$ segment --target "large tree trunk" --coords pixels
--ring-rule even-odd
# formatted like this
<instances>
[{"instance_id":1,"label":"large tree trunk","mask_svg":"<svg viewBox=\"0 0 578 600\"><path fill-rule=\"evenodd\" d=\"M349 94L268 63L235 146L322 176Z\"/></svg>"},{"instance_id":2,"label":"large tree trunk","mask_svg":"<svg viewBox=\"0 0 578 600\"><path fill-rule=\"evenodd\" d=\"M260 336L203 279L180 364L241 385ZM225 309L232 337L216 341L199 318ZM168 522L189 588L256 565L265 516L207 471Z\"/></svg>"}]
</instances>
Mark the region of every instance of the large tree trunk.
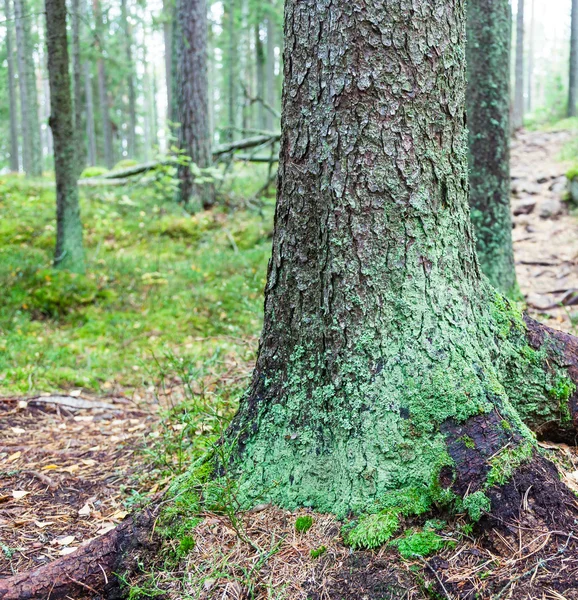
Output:
<instances>
[{"instance_id":1,"label":"large tree trunk","mask_svg":"<svg viewBox=\"0 0 578 600\"><path fill-rule=\"evenodd\" d=\"M176 81L176 91L179 113L179 146L198 168L206 168L212 163L211 138L209 127L207 65L207 10L205 0L177 0L177 19L179 36ZM179 188L178 200L186 205L200 204L204 209L214 204L214 186L208 183L196 184L189 164L183 164L178 167Z\"/></svg>"},{"instance_id":2,"label":"large tree trunk","mask_svg":"<svg viewBox=\"0 0 578 600\"><path fill-rule=\"evenodd\" d=\"M512 125L514 130L518 130L523 126L524 110L524 0L518 0L517 7L516 32L515 74L514 89L513 121Z\"/></svg>"},{"instance_id":3,"label":"large tree trunk","mask_svg":"<svg viewBox=\"0 0 578 600\"><path fill-rule=\"evenodd\" d=\"M568 116L572 117L577 115L578 90L578 0L572 0L571 17L571 30L570 47L569 70L569 79Z\"/></svg>"},{"instance_id":4,"label":"large tree trunk","mask_svg":"<svg viewBox=\"0 0 578 600\"><path fill-rule=\"evenodd\" d=\"M93 0L93 8L96 31L96 47L98 54L97 64L98 74L98 83L99 99L101 115L101 121L103 137L104 161L107 168L112 168L114 164L114 155L112 133L112 126L109 113L109 103L106 72L102 50L102 38L104 26L100 3L100 0Z\"/></svg>"},{"instance_id":5,"label":"large tree trunk","mask_svg":"<svg viewBox=\"0 0 578 600\"><path fill-rule=\"evenodd\" d=\"M504 298L492 289L478 267L468 205L467 138L465 123L465 0L430 0L426 2L287 0L285 11L285 71L279 187L272 252L266 289L264 324L254 378L228 433L232 470L239 478L238 500L247 504L268 500L289 508L309 506L343 515L351 511L375 510L375 501L384 503L404 490L428 495L431 501L473 495L498 507L499 486L516 476L518 466L541 473L532 435L522 423L512 402L525 403L523 382L532 369L546 382L546 350L528 346L527 326ZM573 384L563 369L553 374L560 379L558 399L540 398L543 406L567 406Z\"/></svg>"},{"instance_id":6,"label":"large tree trunk","mask_svg":"<svg viewBox=\"0 0 578 600\"><path fill-rule=\"evenodd\" d=\"M48 55L48 66L50 85L51 108L50 125L53 133L57 204L57 238L54 263L55 267L79 273L84 273L84 260L77 180L77 155L76 138L73 123L73 111L70 82L66 22L66 0L46 0L46 40Z\"/></svg>"},{"instance_id":7,"label":"large tree trunk","mask_svg":"<svg viewBox=\"0 0 578 600\"><path fill-rule=\"evenodd\" d=\"M22 146L22 154L23 168L27 175L38 176L42 175L42 155L40 137L40 129L38 115L38 101L30 29L30 20L25 0L14 0L19 83L21 118Z\"/></svg>"},{"instance_id":8,"label":"large tree trunk","mask_svg":"<svg viewBox=\"0 0 578 600\"><path fill-rule=\"evenodd\" d=\"M510 59L511 14L508 0L470 0L468 4L467 47L468 82L466 99L469 135L470 183L470 199L471 215L476 235L478 256L482 270L488 277L492 285L511 297L518 293L517 289L511 233L509 147Z\"/></svg>"},{"instance_id":9,"label":"large tree trunk","mask_svg":"<svg viewBox=\"0 0 578 600\"><path fill-rule=\"evenodd\" d=\"M15 74L14 63L11 6L10 0L5 0L5 27L6 32L5 36L7 61L8 87L10 126L10 170L13 172L19 172L18 133L18 125L17 106L15 88Z\"/></svg>"},{"instance_id":10,"label":"large tree trunk","mask_svg":"<svg viewBox=\"0 0 578 600\"><path fill-rule=\"evenodd\" d=\"M127 140L127 149L128 157L133 158L136 156L136 99L134 77L134 67L132 55L132 32L128 21L127 8L127 0L121 0L121 15L124 35L125 37L126 67L127 76L126 74L128 93L128 112L129 118Z\"/></svg>"}]
</instances>

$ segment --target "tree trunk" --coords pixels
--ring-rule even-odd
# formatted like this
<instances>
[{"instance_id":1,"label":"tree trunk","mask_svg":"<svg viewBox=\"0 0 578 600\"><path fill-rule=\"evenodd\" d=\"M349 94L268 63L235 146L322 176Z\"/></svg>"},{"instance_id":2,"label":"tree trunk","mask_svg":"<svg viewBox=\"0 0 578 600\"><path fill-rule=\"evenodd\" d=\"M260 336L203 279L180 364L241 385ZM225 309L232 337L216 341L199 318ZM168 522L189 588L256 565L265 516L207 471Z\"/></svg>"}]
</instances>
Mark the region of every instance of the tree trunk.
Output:
<instances>
[{"instance_id":1,"label":"tree trunk","mask_svg":"<svg viewBox=\"0 0 578 600\"><path fill-rule=\"evenodd\" d=\"M55 267L79 273L84 273L84 260L77 180L77 156L76 139L73 124L73 111L70 82L66 22L66 0L46 0L46 38L50 87L51 107L50 125L53 133L57 204L57 238L54 263Z\"/></svg>"},{"instance_id":2,"label":"tree trunk","mask_svg":"<svg viewBox=\"0 0 578 600\"><path fill-rule=\"evenodd\" d=\"M114 156L112 134L112 129L109 112L109 103L107 85L106 73L102 50L102 37L104 26L100 4L100 0L93 0L93 8L96 30L96 47L98 54L97 64L98 72L98 79L99 99L101 115L103 138L104 158L106 167L110 169L114 164Z\"/></svg>"},{"instance_id":3,"label":"tree trunk","mask_svg":"<svg viewBox=\"0 0 578 600\"><path fill-rule=\"evenodd\" d=\"M226 140L233 141L235 134L235 129L237 126L237 105L238 99L237 84L238 86L237 77L236 60L237 50L235 26L235 0L227 0L227 33L228 37L227 64L227 98L228 114L227 131Z\"/></svg>"},{"instance_id":4,"label":"tree trunk","mask_svg":"<svg viewBox=\"0 0 578 600\"><path fill-rule=\"evenodd\" d=\"M89 61L85 61L83 66L84 72L85 91L86 111L86 127L87 143L88 153L87 158L89 166L95 166L97 162L96 140L94 116L93 89L91 67Z\"/></svg>"},{"instance_id":5,"label":"tree trunk","mask_svg":"<svg viewBox=\"0 0 578 600\"><path fill-rule=\"evenodd\" d=\"M578 90L578 0L572 0L571 19L570 57L569 60L569 79L568 116L572 117L577 115Z\"/></svg>"},{"instance_id":6,"label":"tree trunk","mask_svg":"<svg viewBox=\"0 0 578 600\"><path fill-rule=\"evenodd\" d=\"M512 124L514 131L523 127L524 109L524 0L518 0L516 35L515 73L514 92L513 122Z\"/></svg>"},{"instance_id":7,"label":"tree trunk","mask_svg":"<svg viewBox=\"0 0 578 600\"><path fill-rule=\"evenodd\" d=\"M10 0L5 0L5 9L6 47L7 63L9 108L10 124L10 170L15 173L19 171L18 131L18 127L17 104L15 90L15 74L14 65L13 42L11 7Z\"/></svg>"},{"instance_id":8,"label":"tree trunk","mask_svg":"<svg viewBox=\"0 0 578 600\"><path fill-rule=\"evenodd\" d=\"M512 403L523 406L526 377L555 382L558 398L540 397L543 406L567 406L574 385L563 369L548 379L546 350L530 348L522 317L481 277L468 208L467 135L465 125L465 0L435 0L416 2L287 0L285 8L285 60L279 185L272 252L266 289L264 323L253 381L226 436L229 467L239 480L238 500L246 505L267 500L288 508L311 506L340 515L398 505L401 497L423 496L429 502L481 503L499 512L500 485L507 486L519 509L526 487L516 486L519 468L539 475L543 466L532 437ZM553 478L543 488L570 497Z\"/></svg>"},{"instance_id":9,"label":"tree trunk","mask_svg":"<svg viewBox=\"0 0 578 600\"><path fill-rule=\"evenodd\" d=\"M270 107L275 107L276 103L275 86L275 57L274 53L275 49L274 28L274 24L272 16L270 12L266 22L267 26L266 30L267 36L266 81L266 95L265 100ZM274 120L271 111L267 111L266 118L265 128L270 131L275 128ZM272 6L269 10L273 10Z\"/></svg>"},{"instance_id":10,"label":"tree trunk","mask_svg":"<svg viewBox=\"0 0 578 600\"><path fill-rule=\"evenodd\" d=\"M534 69L534 49L535 27L535 0L531 0L531 9L530 20L529 35L528 56L527 77L526 88L527 92L526 103L526 108L527 112L531 112L533 107L533 91Z\"/></svg>"},{"instance_id":11,"label":"tree trunk","mask_svg":"<svg viewBox=\"0 0 578 600\"><path fill-rule=\"evenodd\" d=\"M23 168L27 175L38 176L42 175L42 158L40 138L40 129L38 117L38 104L30 30L28 10L24 0L15 0L14 4L19 83L21 118L22 144L22 154Z\"/></svg>"},{"instance_id":12,"label":"tree trunk","mask_svg":"<svg viewBox=\"0 0 578 600\"><path fill-rule=\"evenodd\" d=\"M212 163L211 138L209 126L207 67L207 10L205 0L177 0L178 39L176 85L177 102L179 111L179 146L198 168L206 168ZM196 184L190 165L185 164L178 167L179 188L178 200L184 204L193 208L198 204L206 209L214 204L214 186L208 183Z\"/></svg>"},{"instance_id":13,"label":"tree trunk","mask_svg":"<svg viewBox=\"0 0 578 600\"><path fill-rule=\"evenodd\" d=\"M470 200L471 214L477 241L477 252L482 270L489 279L492 285L508 296L518 296L511 234L509 149L510 57L511 14L508 0L470 0L468 4L467 47L468 82L466 99L469 134Z\"/></svg>"},{"instance_id":14,"label":"tree trunk","mask_svg":"<svg viewBox=\"0 0 578 600\"><path fill-rule=\"evenodd\" d=\"M265 99L265 65L266 65L264 48L260 35L261 23L259 22L255 24L255 50L256 72L256 96L259 100L257 110L257 128L265 130L267 127L267 120L263 103Z\"/></svg>"},{"instance_id":15,"label":"tree trunk","mask_svg":"<svg viewBox=\"0 0 578 600\"><path fill-rule=\"evenodd\" d=\"M121 0L121 14L123 31L125 38L126 66L126 74L128 93L128 113L129 117L127 141L127 153L129 158L134 158L136 155L136 100L134 80L134 67L132 55L132 32L128 21L127 8L127 0Z\"/></svg>"},{"instance_id":16,"label":"tree trunk","mask_svg":"<svg viewBox=\"0 0 578 600\"><path fill-rule=\"evenodd\" d=\"M80 40L80 23L81 19L80 6L80 0L72 0L72 41L73 63L74 114L74 131L76 148L77 173L79 176L84 167L86 160L86 149L83 137L84 133L83 118L83 105L82 100L83 96L82 87L82 70Z\"/></svg>"},{"instance_id":17,"label":"tree trunk","mask_svg":"<svg viewBox=\"0 0 578 600\"><path fill-rule=\"evenodd\" d=\"M167 102L167 120L172 121L172 91L173 87L172 74L172 41L174 9L174 5L172 0L163 0L163 25L164 47L165 79Z\"/></svg>"}]
</instances>

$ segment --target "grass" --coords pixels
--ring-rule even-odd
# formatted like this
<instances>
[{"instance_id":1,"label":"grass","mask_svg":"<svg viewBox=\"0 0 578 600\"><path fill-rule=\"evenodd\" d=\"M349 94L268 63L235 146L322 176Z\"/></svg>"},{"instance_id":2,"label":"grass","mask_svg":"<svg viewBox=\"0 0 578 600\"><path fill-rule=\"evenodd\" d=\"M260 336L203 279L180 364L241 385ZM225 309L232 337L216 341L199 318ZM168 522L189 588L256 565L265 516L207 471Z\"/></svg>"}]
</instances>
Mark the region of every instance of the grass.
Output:
<instances>
[{"instance_id":1,"label":"grass","mask_svg":"<svg viewBox=\"0 0 578 600\"><path fill-rule=\"evenodd\" d=\"M172 201L172 191L154 183L126 188L81 188L81 205L87 260L87 277L56 273L51 267L55 238L55 193L48 180L28 181L16 176L0 177L0 288L0 394L32 393L80 388L104 395L112 389L134 389L150 387L168 356L190 369L199 368L210 358L234 355L250 362L257 344L249 343L259 333L262 316L262 299L272 229L273 201L266 200L260 210L234 207L240 197L249 196L257 190L265 177L255 169L240 172L234 186L226 182L224 188L228 206L192 217Z\"/></svg>"}]
</instances>

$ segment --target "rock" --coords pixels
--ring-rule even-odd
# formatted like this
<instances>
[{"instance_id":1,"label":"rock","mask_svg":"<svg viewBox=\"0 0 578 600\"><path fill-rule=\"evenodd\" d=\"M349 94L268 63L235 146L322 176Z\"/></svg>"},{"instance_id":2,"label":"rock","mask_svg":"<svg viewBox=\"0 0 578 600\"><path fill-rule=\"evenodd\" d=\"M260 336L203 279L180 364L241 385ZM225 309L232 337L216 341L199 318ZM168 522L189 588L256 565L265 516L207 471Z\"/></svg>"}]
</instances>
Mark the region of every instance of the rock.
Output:
<instances>
[{"instance_id":1,"label":"rock","mask_svg":"<svg viewBox=\"0 0 578 600\"><path fill-rule=\"evenodd\" d=\"M547 182L551 179L551 177L546 175L540 175L536 180L537 183L539 184L543 184Z\"/></svg>"},{"instance_id":2,"label":"rock","mask_svg":"<svg viewBox=\"0 0 578 600\"><path fill-rule=\"evenodd\" d=\"M532 195L536 195L540 193L540 188L536 184L529 182L523 182L521 186L520 185L520 190L527 193L528 194Z\"/></svg>"},{"instance_id":3,"label":"rock","mask_svg":"<svg viewBox=\"0 0 578 600\"><path fill-rule=\"evenodd\" d=\"M536 201L531 199L527 199L517 203L513 207L513 212L514 216L525 215L532 213L536 205Z\"/></svg>"},{"instance_id":4,"label":"rock","mask_svg":"<svg viewBox=\"0 0 578 600\"><path fill-rule=\"evenodd\" d=\"M554 198L550 198L543 201L540 206L539 215L542 218L551 218L555 217L559 215L563 212L563 206L559 199Z\"/></svg>"}]
</instances>

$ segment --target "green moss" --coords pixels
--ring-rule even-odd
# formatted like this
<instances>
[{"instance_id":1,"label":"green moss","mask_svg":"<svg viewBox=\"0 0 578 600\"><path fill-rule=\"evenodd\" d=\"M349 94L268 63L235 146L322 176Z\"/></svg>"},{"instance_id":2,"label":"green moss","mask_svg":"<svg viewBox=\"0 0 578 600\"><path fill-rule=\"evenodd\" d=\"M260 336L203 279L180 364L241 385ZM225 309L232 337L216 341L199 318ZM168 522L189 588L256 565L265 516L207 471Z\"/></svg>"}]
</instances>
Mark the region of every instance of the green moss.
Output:
<instances>
[{"instance_id":1,"label":"green moss","mask_svg":"<svg viewBox=\"0 0 578 600\"><path fill-rule=\"evenodd\" d=\"M177 551L177 555L179 558L187 555L194 548L196 543L194 537L189 535L185 535L187 536L182 537L179 544Z\"/></svg>"},{"instance_id":2,"label":"green moss","mask_svg":"<svg viewBox=\"0 0 578 600\"><path fill-rule=\"evenodd\" d=\"M458 441L461 441L466 447L470 449L474 449L476 447L474 441L471 437L467 435L464 435L459 438L458 437Z\"/></svg>"},{"instance_id":3,"label":"green moss","mask_svg":"<svg viewBox=\"0 0 578 600\"><path fill-rule=\"evenodd\" d=\"M386 510L379 513L362 516L352 529L342 528L342 533L345 544L356 549L365 548L369 549L381 546L389 540L397 530L400 524L397 514L394 510Z\"/></svg>"},{"instance_id":4,"label":"green moss","mask_svg":"<svg viewBox=\"0 0 578 600\"><path fill-rule=\"evenodd\" d=\"M310 551L310 556L314 559L318 558L324 554L326 553L327 549L324 545Z\"/></svg>"},{"instance_id":5,"label":"green moss","mask_svg":"<svg viewBox=\"0 0 578 600\"><path fill-rule=\"evenodd\" d=\"M501 428L505 431L511 431L512 429L512 428L508 421L502 419L500 423Z\"/></svg>"},{"instance_id":6,"label":"green moss","mask_svg":"<svg viewBox=\"0 0 578 600\"><path fill-rule=\"evenodd\" d=\"M394 540L389 544L396 547L402 557L409 560L418 557L423 557L438 552L446 547L452 542L447 540L432 530L408 530L403 538Z\"/></svg>"},{"instance_id":7,"label":"green moss","mask_svg":"<svg viewBox=\"0 0 578 600\"><path fill-rule=\"evenodd\" d=\"M105 167L99 166L90 166L92 167L87 167L81 172L80 178L83 179L94 177L98 177L105 174L110 171Z\"/></svg>"},{"instance_id":8,"label":"green moss","mask_svg":"<svg viewBox=\"0 0 578 600\"><path fill-rule=\"evenodd\" d=\"M489 512L491 508L491 501L482 491L478 491L463 498L463 506L467 511L469 516L472 521L478 521L484 512Z\"/></svg>"},{"instance_id":9,"label":"green moss","mask_svg":"<svg viewBox=\"0 0 578 600\"><path fill-rule=\"evenodd\" d=\"M295 526L295 530L299 533L305 533L312 527L313 523L313 518L308 515L304 516L300 516L296 519Z\"/></svg>"},{"instance_id":10,"label":"green moss","mask_svg":"<svg viewBox=\"0 0 578 600\"><path fill-rule=\"evenodd\" d=\"M516 469L524 463L529 461L534 454L535 448L535 444L529 441L512 448L508 447L503 448L490 462L491 468L486 479L487 486L499 485L503 485L511 479Z\"/></svg>"},{"instance_id":11,"label":"green moss","mask_svg":"<svg viewBox=\"0 0 578 600\"><path fill-rule=\"evenodd\" d=\"M566 173L566 176L569 181L571 181L575 178L578 177L578 164L576 164L571 167L570 167Z\"/></svg>"}]
</instances>

